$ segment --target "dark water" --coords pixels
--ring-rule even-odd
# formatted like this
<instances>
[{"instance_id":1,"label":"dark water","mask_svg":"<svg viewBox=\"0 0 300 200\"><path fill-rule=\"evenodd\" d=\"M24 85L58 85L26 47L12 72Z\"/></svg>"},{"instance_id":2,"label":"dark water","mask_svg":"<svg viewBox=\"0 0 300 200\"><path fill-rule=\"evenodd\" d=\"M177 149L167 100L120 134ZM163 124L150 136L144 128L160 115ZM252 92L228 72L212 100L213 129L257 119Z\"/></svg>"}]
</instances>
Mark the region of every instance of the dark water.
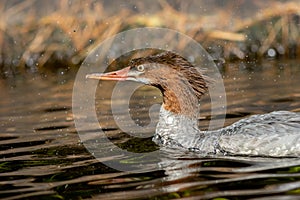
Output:
<instances>
[{"instance_id":1,"label":"dark water","mask_svg":"<svg viewBox=\"0 0 300 200\"><path fill-rule=\"evenodd\" d=\"M113 168L103 163L116 160L126 165L133 161L121 154L116 156L103 155L101 160L94 158L81 142L76 130L72 113L72 90L76 72L62 69L42 73L19 75L13 78L0 79L0 112L0 199L83 199L87 198L98 199L173 199L177 198L188 199L300 199L300 160L295 158L286 159L237 157L209 157L203 158L188 152L165 151L157 158L149 160L130 172L124 172ZM252 114L264 113L276 110L300 111L300 60L281 61L270 61L266 60L259 64L231 63L222 68L227 96L227 112L226 125ZM133 152L150 152L158 149L149 138L138 138L130 137L121 131L113 120L110 109L110 90L114 87L113 83L104 83L98 87L106 87L105 92L101 92L102 96L96 95L96 104L99 122L110 141L120 148ZM143 87L133 95L130 108L135 113L132 118L138 123L145 124L149 121L148 111L145 107L160 102L161 98L158 91L148 87ZM200 125L205 130L210 118L216 118L220 116L209 116L209 100L206 96L202 102L202 109ZM124 103L120 97L118 104ZM91 135L98 130L90 130Z\"/></svg>"}]
</instances>

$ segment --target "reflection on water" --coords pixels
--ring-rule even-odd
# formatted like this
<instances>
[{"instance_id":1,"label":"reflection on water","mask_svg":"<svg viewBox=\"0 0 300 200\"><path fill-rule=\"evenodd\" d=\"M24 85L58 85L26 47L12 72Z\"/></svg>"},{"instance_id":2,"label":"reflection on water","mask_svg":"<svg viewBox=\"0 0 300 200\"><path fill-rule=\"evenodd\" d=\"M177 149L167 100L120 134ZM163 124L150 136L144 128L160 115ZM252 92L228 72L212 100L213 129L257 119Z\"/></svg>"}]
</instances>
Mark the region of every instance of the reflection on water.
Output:
<instances>
[{"instance_id":1,"label":"reflection on water","mask_svg":"<svg viewBox=\"0 0 300 200\"><path fill-rule=\"evenodd\" d=\"M116 170L102 163L109 161L128 163L140 162L120 155L115 157L103 155L102 160L95 159L85 148L80 141L75 128L71 111L73 82L76 72L58 73L47 72L43 74L26 75L0 80L0 111L0 198L5 199L35 198L72 199L86 198L105 199L136 199L159 198L169 199L182 197L188 199L209 199L218 198L231 199L272 197L272 199L295 198L300 198L300 159L283 159L235 157L210 157L202 158L197 155L188 152L162 151L159 158L148 161L132 172L124 172ZM253 66L247 66L243 63L232 63L222 68L227 96L227 114L226 125L230 124L248 115L280 110L300 111L300 68L299 61L266 61L262 64ZM135 152L150 152L158 148L148 138L135 138L124 133L118 128L112 117L110 107L110 91L113 87L113 83L101 83L96 94L96 104L99 121L110 141L120 148ZM130 105L133 118L139 125L146 125L149 121L148 108L154 103L159 103L161 99L159 92L153 88L143 87L134 93ZM209 98L205 97L202 102L201 109L200 125L202 129L206 129L210 118L217 120L219 116L210 116ZM127 92L121 90L118 103L122 104L122 92ZM91 134L98 132L94 130L90 130ZM105 92L100 89L105 87Z\"/></svg>"}]
</instances>

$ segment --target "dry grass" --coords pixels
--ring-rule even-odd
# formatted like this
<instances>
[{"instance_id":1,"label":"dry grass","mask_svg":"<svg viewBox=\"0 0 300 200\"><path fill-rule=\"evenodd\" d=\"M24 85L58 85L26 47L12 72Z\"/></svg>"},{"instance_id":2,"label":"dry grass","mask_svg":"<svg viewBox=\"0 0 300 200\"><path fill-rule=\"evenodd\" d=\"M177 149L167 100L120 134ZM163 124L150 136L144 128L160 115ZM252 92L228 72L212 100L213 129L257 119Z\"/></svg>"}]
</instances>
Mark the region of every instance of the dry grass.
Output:
<instances>
[{"instance_id":1,"label":"dry grass","mask_svg":"<svg viewBox=\"0 0 300 200\"><path fill-rule=\"evenodd\" d=\"M34 5L38 1L30 0L25 0L7 8L8 0L0 4L0 59L2 66L12 65L17 66L40 67L48 64L59 63L67 65L77 65L85 58L87 53L97 44L105 39L121 31L135 27L144 27L148 26L165 27L177 30L194 38L212 53L216 53L217 57L247 59L253 57L262 57L266 55L269 49L274 49L280 56L300 56L300 3L295 2L283 3L274 2L269 7L260 9L249 18L242 18L234 17L233 5L229 5L226 9L217 9L213 16L197 16L193 14L179 11L175 9L165 0L158 0L161 9L154 13L146 15L128 9L124 9L115 14L109 14L101 3L96 3L92 1L86 1L74 0L70 5L68 0L63 0L56 2L55 8L56 9L42 16Z\"/></svg>"}]
</instances>

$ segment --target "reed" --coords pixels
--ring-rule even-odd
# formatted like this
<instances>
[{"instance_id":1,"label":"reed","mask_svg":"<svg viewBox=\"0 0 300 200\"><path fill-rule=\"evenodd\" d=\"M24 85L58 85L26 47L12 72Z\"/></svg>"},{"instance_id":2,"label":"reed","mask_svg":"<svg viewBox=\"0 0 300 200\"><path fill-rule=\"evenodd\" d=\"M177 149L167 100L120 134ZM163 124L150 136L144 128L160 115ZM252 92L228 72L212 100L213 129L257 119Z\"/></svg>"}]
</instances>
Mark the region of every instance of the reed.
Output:
<instances>
[{"instance_id":1,"label":"reed","mask_svg":"<svg viewBox=\"0 0 300 200\"><path fill-rule=\"evenodd\" d=\"M238 18L234 16L235 7L229 4L226 8L222 7L215 10L213 15L200 15L176 10L173 5L164 0L158 0L160 9L147 15L129 8L125 8L113 14L107 11L102 3L89 0L83 1L75 0L70 4L68 0L54 1L54 9L41 14L36 1L32 0L16 1L15 5L10 5L11 1L7 0L0 3L0 61L2 73L8 66L36 68L59 63L68 66L81 64L89 51L97 44L105 39L121 31L136 27L145 27L149 26L166 27L177 30L190 36L201 43L206 49L216 57L221 57L225 59L248 59L267 56L271 48L279 56L300 57L300 2L274 2L267 7L263 7L249 17Z\"/></svg>"}]
</instances>

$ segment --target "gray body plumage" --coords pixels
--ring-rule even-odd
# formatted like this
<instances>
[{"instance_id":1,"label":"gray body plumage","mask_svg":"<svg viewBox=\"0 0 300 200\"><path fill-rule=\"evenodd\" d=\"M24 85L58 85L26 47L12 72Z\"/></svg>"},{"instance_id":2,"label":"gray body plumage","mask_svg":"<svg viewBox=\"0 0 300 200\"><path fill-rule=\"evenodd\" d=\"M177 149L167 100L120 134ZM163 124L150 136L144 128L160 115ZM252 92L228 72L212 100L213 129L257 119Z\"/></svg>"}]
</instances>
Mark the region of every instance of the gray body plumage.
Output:
<instances>
[{"instance_id":1,"label":"gray body plumage","mask_svg":"<svg viewBox=\"0 0 300 200\"><path fill-rule=\"evenodd\" d=\"M182 148L204 154L229 155L265 156L272 157L300 157L300 113L296 113L287 111L275 111L267 114L255 115L238 121L231 125L221 129L212 131L199 131L197 124L197 120L190 119L184 116L178 115L168 111L162 107L160 113L160 119L153 139L157 144L165 146Z\"/></svg>"}]
</instances>

